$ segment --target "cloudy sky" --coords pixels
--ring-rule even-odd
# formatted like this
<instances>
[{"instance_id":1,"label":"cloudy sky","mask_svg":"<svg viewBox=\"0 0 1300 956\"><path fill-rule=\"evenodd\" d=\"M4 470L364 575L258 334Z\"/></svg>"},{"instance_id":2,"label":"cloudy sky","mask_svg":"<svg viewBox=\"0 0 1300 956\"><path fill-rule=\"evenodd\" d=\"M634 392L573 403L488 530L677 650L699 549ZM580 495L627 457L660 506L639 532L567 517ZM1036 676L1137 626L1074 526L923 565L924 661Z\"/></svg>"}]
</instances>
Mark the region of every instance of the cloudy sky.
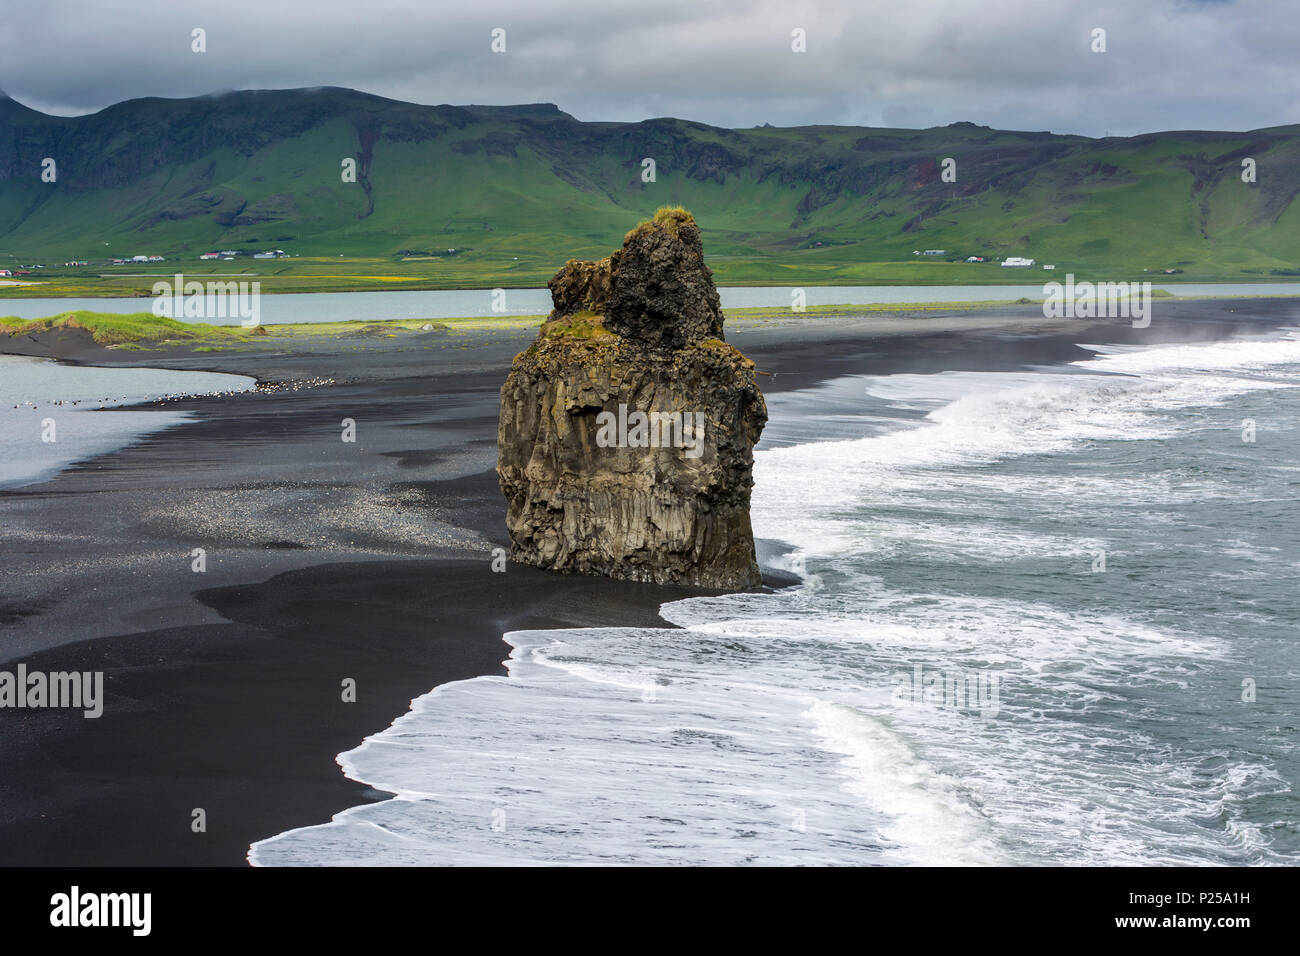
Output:
<instances>
[{"instance_id":1,"label":"cloudy sky","mask_svg":"<svg viewBox=\"0 0 1300 956\"><path fill-rule=\"evenodd\" d=\"M1118 135L1169 129L1248 129L1300 122L1300 4L1295 0L801 0L479 0L451 3L439 0L46 0L0 0L0 88L28 106L54 113L80 115L135 96L185 97L226 89L344 86L423 104L552 102L583 120L633 120L672 115L724 126L835 124L918 127L966 120L1001 128ZM206 31L207 53L193 53L191 35L197 27ZM806 53L792 51L792 30L806 31ZM1092 52L1093 30L1105 29L1106 53ZM505 30L505 53L491 51L493 29Z\"/></svg>"}]
</instances>

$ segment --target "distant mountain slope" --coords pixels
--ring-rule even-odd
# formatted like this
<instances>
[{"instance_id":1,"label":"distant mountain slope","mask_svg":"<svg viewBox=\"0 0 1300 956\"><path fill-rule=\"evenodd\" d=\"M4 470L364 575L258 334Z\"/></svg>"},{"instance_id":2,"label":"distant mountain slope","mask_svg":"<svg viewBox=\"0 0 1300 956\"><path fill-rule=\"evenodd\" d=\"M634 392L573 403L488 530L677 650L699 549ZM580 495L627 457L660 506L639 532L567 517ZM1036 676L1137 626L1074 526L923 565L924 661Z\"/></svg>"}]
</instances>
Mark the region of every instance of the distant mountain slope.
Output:
<instances>
[{"instance_id":1,"label":"distant mountain slope","mask_svg":"<svg viewBox=\"0 0 1300 956\"><path fill-rule=\"evenodd\" d=\"M943 249L949 254L1022 255L1079 268L1133 271L1135 264L1260 275L1300 274L1300 126L1240 133L1176 132L1100 140L1043 133L998 131L965 123L925 130L830 127L723 129L674 118L625 123L582 123L549 104L500 107L418 106L342 89L240 92L184 100L140 99L79 118L49 117L0 95L0 253L83 258L146 252L187 259L217 248L283 247L305 255L390 255L404 249L443 254L451 248L502 261L596 255L660 205L680 204L692 210L705 230L710 257L787 262L797 254L805 272L852 263L909 260L914 250ZM357 183L343 183L340 164L346 156L357 159ZM57 183L41 182L42 159L57 161ZM1241 182L1241 160L1257 163L1257 183ZM956 183L940 180L945 157L956 159ZM654 159L656 182L642 182L642 159Z\"/></svg>"}]
</instances>

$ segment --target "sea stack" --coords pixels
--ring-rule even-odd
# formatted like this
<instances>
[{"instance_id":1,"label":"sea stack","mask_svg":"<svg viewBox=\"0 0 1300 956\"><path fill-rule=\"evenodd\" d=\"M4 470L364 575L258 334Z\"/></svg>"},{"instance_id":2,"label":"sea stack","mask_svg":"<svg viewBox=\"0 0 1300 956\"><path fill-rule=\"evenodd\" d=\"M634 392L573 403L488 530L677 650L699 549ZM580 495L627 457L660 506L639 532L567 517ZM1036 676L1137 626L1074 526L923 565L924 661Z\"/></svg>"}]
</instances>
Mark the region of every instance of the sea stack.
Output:
<instances>
[{"instance_id":1,"label":"sea stack","mask_svg":"<svg viewBox=\"0 0 1300 956\"><path fill-rule=\"evenodd\" d=\"M543 568L649 582L740 590L761 584L749 514L754 448L768 416L751 361L725 342L718 293L704 259L700 229L685 209L663 209L626 235L622 249L599 261L570 260L548 284L554 305L534 344L517 356L501 392L498 475L507 503L512 560Z\"/></svg>"}]
</instances>

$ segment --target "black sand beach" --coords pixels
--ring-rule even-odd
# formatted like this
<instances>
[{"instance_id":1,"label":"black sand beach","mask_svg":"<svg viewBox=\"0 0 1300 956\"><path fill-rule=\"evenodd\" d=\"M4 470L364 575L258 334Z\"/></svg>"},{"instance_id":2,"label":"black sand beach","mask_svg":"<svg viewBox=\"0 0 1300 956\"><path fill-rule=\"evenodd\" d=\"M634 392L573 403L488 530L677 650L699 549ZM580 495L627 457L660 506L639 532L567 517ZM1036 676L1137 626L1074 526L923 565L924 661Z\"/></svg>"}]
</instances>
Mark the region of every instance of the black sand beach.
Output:
<instances>
[{"instance_id":1,"label":"black sand beach","mask_svg":"<svg viewBox=\"0 0 1300 956\"><path fill-rule=\"evenodd\" d=\"M494 472L498 391L511 359L535 334L529 330L333 341L287 352L268 347L204 354L104 351L75 338L28 342L15 349L90 364L126 364L242 373L275 387L239 395L169 402L167 408L194 411L194 420L35 485L0 491L0 667L105 672L105 715L89 721L78 711L2 709L0 720L0 863L11 865L244 865L248 844L294 826L321 822L348 806L384 796L344 778L333 758L403 714L410 699L443 682L503 672L504 630L555 626L662 625L656 608L690 592L541 572L515 565L493 574L492 549L507 544ZM757 362L768 393L805 387L841 375L1014 368L1086 357L1078 343L1204 341L1298 322L1300 304L1292 300L1162 301L1152 327L1044 321L1038 306L941 314L806 318L728 324L728 339ZM343 418L356 420L357 442L339 441ZM195 547L207 552L206 573L190 570ZM206 811L207 833L190 830L195 808ZM356 703L341 700L343 679L356 680Z\"/></svg>"}]
</instances>

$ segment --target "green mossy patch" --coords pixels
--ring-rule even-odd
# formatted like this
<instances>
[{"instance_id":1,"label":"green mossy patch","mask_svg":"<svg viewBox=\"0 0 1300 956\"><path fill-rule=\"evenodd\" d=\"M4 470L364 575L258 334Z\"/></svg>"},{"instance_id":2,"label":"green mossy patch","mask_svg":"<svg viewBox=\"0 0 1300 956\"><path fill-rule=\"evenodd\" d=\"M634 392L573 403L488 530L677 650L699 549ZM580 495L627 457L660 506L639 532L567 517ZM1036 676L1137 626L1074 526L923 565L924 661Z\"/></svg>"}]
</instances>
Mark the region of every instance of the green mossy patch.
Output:
<instances>
[{"instance_id":1,"label":"green mossy patch","mask_svg":"<svg viewBox=\"0 0 1300 956\"><path fill-rule=\"evenodd\" d=\"M588 341L598 344L612 344L618 342L619 337L604 327L604 317L589 311L582 311L571 315L561 316L544 323L539 332L539 341L550 340Z\"/></svg>"},{"instance_id":2,"label":"green mossy patch","mask_svg":"<svg viewBox=\"0 0 1300 956\"><path fill-rule=\"evenodd\" d=\"M663 230L676 237L681 226L696 224L693 215L682 206L660 207L651 219L644 220L626 234L624 238L625 244L633 237L646 231L658 228Z\"/></svg>"},{"instance_id":3,"label":"green mossy patch","mask_svg":"<svg viewBox=\"0 0 1300 956\"><path fill-rule=\"evenodd\" d=\"M743 368L753 369L756 364L733 346L720 339L707 339L696 343L693 347L702 350L706 350L717 354L729 360L738 361Z\"/></svg>"}]
</instances>

